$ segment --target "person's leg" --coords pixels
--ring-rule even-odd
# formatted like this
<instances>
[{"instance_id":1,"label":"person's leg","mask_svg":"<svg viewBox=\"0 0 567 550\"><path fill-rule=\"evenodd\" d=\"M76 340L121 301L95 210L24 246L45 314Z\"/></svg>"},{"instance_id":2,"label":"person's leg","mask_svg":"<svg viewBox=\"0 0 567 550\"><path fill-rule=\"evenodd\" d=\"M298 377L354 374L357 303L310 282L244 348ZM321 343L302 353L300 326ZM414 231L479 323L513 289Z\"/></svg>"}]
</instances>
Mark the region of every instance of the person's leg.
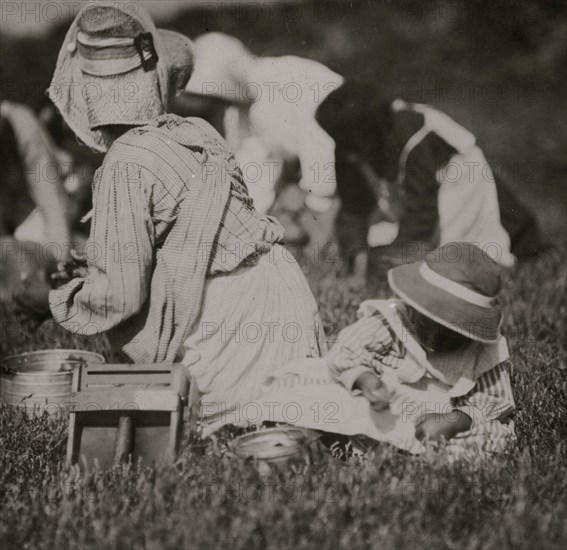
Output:
<instances>
[{"instance_id":1,"label":"person's leg","mask_svg":"<svg viewBox=\"0 0 567 550\"><path fill-rule=\"evenodd\" d=\"M346 265L349 272L356 275L365 275L367 270L368 256L367 236L368 228L367 216L362 213L350 211L344 208L340 209L336 219L335 226L336 235L340 250L341 256Z\"/></svg>"},{"instance_id":2,"label":"person's leg","mask_svg":"<svg viewBox=\"0 0 567 550\"><path fill-rule=\"evenodd\" d=\"M304 194L296 184L288 181L279 181L277 192L277 197L269 213L275 216L284 228L284 239L287 244L293 247L301 249L309 242L309 236L305 229L301 223L301 213L304 208ZM286 168L290 163L285 163ZM287 167L284 172L288 171Z\"/></svg>"},{"instance_id":3,"label":"person's leg","mask_svg":"<svg viewBox=\"0 0 567 550\"><path fill-rule=\"evenodd\" d=\"M239 268L233 272L211 278L207 281L201 314L195 332L185 341L183 362L195 378L202 395L203 417L227 416L227 421L238 424L252 419L253 405L244 410L248 403L254 403L263 384L280 367L306 357L320 357L327 349L315 299L301 270L290 252L280 245L274 245L272 249L261 257L256 265Z\"/></svg>"},{"instance_id":4,"label":"person's leg","mask_svg":"<svg viewBox=\"0 0 567 550\"><path fill-rule=\"evenodd\" d=\"M516 441L515 427L513 421L505 422L495 421L487 422L468 431L458 434L448 441L446 451L451 458L457 460L468 459L478 460L478 458L506 453Z\"/></svg>"},{"instance_id":5,"label":"person's leg","mask_svg":"<svg viewBox=\"0 0 567 550\"><path fill-rule=\"evenodd\" d=\"M543 246L540 231L537 220L534 214L523 205L512 191L506 179L500 174L495 174L495 180L500 210L501 222L503 226L510 236L511 242L511 251L519 260L536 256L542 250Z\"/></svg>"},{"instance_id":6,"label":"person's leg","mask_svg":"<svg viewBox=\"0 0 567 550\"><path fill-rule=\"evenodd\" d=\"M366 274L368 259L368 242L369 218L376 205L376 198L369 186L361 170L360 163L348 159L338 152L335 163L337 187L337 192L341 202L341 206L335 222L335 228L336 236L340 249L341 256L349 271L362 275Z\"/></svg>"}]
</instances>

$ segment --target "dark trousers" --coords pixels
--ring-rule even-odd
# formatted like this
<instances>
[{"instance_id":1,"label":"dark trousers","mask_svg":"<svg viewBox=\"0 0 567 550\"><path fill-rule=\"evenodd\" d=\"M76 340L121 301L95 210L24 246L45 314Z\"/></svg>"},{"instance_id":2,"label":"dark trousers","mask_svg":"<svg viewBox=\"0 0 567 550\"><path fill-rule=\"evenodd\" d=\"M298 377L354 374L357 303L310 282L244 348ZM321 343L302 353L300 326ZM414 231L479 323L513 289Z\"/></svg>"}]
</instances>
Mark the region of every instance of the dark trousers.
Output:
<instances>
[{"instance_id":1,"label":"dark trousers","mask_svg":"<svg viewBox=\"0 0 567 550\"><path fill-rule=\"evenodd\" d=\"M538 222L535 216L516 196L510 189L509 185L500 178L496 178L496 184L502 225L509 235L511 240L511 251L519 260L531 258L535 256L544 249ZM370 223L370 214L368 210L368 203L364 203L358 208L349 208L342 206L337 216L335 224L335 230L343 261L350 267L354 258L358 252L367 249L367 235ZM392 247L385 247L372 252L376 256L390 248L397 250L404 243L394 242Z\"/></svg>"},{"instance_id":2,"label":"dark trousers","mask_svg":"<svg viewBox=\"0 0 567 550\"><path fill-rule=\"evenodd\" d=\"M534 214L524 205L519 200L511 190L509 185L501 176L495 178L502 225L509 235L511 240L511 252L520 260L536 256L544 248L538 223Z\"/></svg>"}]
</instances>

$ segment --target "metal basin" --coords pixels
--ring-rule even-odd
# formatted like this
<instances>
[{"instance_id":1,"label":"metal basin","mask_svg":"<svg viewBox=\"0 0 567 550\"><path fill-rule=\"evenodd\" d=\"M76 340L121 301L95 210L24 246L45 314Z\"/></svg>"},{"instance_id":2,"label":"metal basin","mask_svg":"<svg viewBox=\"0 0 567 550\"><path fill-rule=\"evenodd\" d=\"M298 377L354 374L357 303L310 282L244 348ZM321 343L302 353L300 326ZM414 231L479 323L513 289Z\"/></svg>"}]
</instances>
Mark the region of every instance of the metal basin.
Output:
<instances>
[{"instance_id":1,"label":"metal basin","mask_svg":"<svg viewBox=\"0 0 567 550\"><path fill-rule=\"evenodd\" d=\"M98 354L81 350L62 350L45 350L22 353L5 357L0 360L0 400L3 404L15 406L23 406L29 413L46 411L50 414L56 414L61 411L67 411L69 406L69 397L71 393L73 370L82 363L90 363L101 364L105 362L104 357Z\"/></svg>"},{"instance_id":2,"label":"metal basin","mask_svg":"<svg viewBox=\"0 0 567 550\"><path fill-rule=\"evenodd\" d=\"M230 445L233 454L239 458L252 461L256 463L261 473L269 473L273 466L278 467L291 462L300 462L309 463L311 455L310 450L311 444L321 437L316 431L290 426L273 427L245 434L236 438Z\"/></svg>"}]
</instances>

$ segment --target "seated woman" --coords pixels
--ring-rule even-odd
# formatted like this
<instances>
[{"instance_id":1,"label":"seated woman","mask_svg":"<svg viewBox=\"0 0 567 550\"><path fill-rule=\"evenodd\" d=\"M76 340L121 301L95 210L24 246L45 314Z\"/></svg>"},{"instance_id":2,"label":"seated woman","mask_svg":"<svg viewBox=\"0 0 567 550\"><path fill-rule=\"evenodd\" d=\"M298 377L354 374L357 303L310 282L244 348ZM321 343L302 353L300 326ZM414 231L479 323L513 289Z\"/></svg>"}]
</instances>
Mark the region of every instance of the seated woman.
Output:
<instances>
[{"instance_id":1,"label":"seated woman","mask_svg":"<svg viewBox=\"0 0 567 550\"><path fill-rule=\"evenodd\" d=\"M423 452L425 440L447 440L451 451L457 455L469 452L503 452L515 437L512 417L515 407L507 365L509 355L506 340L500 333L502 314L497 298L501 283L499 266L476 246L468 243L449 243L425 255L425 261L398 266L388 272L388 281L397 298L363 301L358 312L360 319L340 332L336 343L323 359L310 359L285 367L268 383L258 402L265 411L271 403L271 419L335 434L369 437L414 453Z\"/></svg>"},{"instance_id":2,"label":"seated woman","mask_svg":"<svg viewBox=\"0 0 567 550\"><path fill-rule=\"evenodd\" d=\"M77 334L107 333L114 348L136 363L183 360L202 391L204 404L246 399L248 388L285 362L307 356L318 356L321 350L317 306L302 272L281 243L282 230L276 220L257 214L238 166L219 134L201 119L184 119L167 113L169 99L184 89L192 69L191 41L177 33L156 29L148 14L140 7L133 14L128 5L112 2L85 5L73 22L62 45L49 94L67 123L85 144L106 154L93 182L93 215L89 241L86 246L87 266L78 266L71 281L49 294L50 309L57 323ZM281 334L290 324L297 329L292 338Z\"/></svg>"},{"instance_id":3,"label":"seated woman","mask_svg":"<svg viewBox=\"0 0 567 550\"><path fill-rule=\"evenodd\" d=\"M494 173L472 134L443 113L427 105L410 104L400 100L390 101L383 98L378 87L372 84L347 81L324 100L318 108L316 116L319 123L336 142L337 189L342 205L336 224L339 244L346 259L354 269L354 261L359 263L357 270L364 272L369 245L391 255L395 263L405 262L418 251L422 259L424 252L451 241L471 242L488 252L503 266L513 266L515 259L537 254L541 245L536 219L514 196L502 181L500 175Z\"/></svg>"}]
</instances>

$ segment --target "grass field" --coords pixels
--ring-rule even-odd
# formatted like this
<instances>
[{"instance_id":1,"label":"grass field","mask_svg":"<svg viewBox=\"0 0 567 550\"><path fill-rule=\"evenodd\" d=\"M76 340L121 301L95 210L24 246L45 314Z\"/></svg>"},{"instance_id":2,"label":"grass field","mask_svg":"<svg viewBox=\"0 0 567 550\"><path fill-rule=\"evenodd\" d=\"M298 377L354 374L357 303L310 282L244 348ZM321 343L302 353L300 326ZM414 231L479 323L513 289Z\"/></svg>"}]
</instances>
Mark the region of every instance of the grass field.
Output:
<instances>
[{"instance_id":1,"label":"grass field","mask_svg":"<svg viewBox=\"0 0 567 550\"><path fill-rule=\"evenodd\" d=\"M63 464L66 435L65 420L26 419L10 410L0 411L0 543L3 549L123 548L128 549L281 548L310 549L390 548L539 549L564 548L567 540L567 375L565 340L567 255L553 251L534 263L523 265L506 279L502 302L506 312L504 329L509 338L518 411L516 420L518 443L509 455L473 464L450 464L440 452L417 458L405 456L385 447L360 462L342 463L330 458L302 470L289 470L269 479L261 478L252 465L241 464L223 456L222 447L213 443L190 447L185 444L176 465L143 470L126 467L86 474ZM381 284L371 292L356 282L342 279L336 264L303 261L330 334L353 319L356 305L362 298L386 292ZM34 336L17 329L8 304L3 304L3 352L51 347L81 347L106 352L104 340L77 340L47 321Z\"/></svg>"},{"instance_id":2,"label":"grass field","mask_svg":"<svg viewBox=\"0 0 567 550\"><path fill-rule=\"evenodd\" d=\"M373 79L390 95L418 102L425 100L448 113L475 133L490 159L511 168L515 191L536 210L546 236L557 249L507 275L502 300L506 314L503 327L511 349L517 413L517 444L509 455L473 464L449 464L441 452L412 459L385 447L359 463L341 463L329 458L308 469L284 472L271 479L262 479L253 467L229 460L217 444L184 447L176 465L141 471L124 467L86 475L65 466L66 420L27 419L9 410L0 410L0 548L13 549L266 549L322 550L370 548L419 550L432 549L564 549L567 545L567 281L565 125L565 11L554 1L463 2L463 16L451 19L413 12L420 2L360 1L328 2L333 10L313 15L305 7L302 18L248 18L244 12L190 12L167 25L193 37L207 29L234 33L258 55L298 54L322 61L342 74ZM304 257L302 262L330 337L353 319L360 299L387 295L384 284L372 284L370 289L343 277L337 264L313 262ZM27 45L2 39L4 80L15 90L13 99L24 101L29 86L42 92L35 98L38 105L48 84L65 28L57 34ZM0 354L36 349L75 347L109 353L104 339L76 339L47 321L37 333L28 333L15 322L10 303L1 303ZM456 2L423 2L425 6L458 7ZM464 93L470 86L479 91L475 99ZM448 96L454 89L464 91L455 101ZM494 101L485 95L500 92Z\"/></svg>"}]
</instances>

